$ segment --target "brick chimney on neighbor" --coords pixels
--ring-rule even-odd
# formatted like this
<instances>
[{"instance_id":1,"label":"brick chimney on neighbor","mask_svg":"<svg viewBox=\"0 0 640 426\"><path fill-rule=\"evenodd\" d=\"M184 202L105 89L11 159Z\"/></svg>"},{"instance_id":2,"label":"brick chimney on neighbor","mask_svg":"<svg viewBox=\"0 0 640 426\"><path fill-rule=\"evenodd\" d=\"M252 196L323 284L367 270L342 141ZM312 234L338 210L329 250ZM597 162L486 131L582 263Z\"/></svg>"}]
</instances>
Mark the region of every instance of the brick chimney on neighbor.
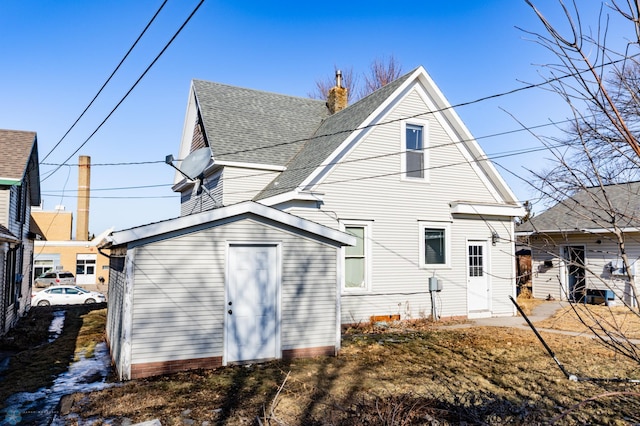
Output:
<instances>
[{"instance_id":1,"label":"brick chimney on neighbor","mask_svg":"<svg viewBox=\"0 0 640 426\"><path fill-rule=\"evenodd\" d=\"M336 70L336 85L330 89L328 93L327 106L331 115L347 107L347 100L348 94L346 88L342 87L342 74L340 70Z\"/></svg>"},{"instance_id":2,"label":"brick chimney on neighbor","mask_svg":"<svg viewBox=\"0 0 640 426\"><path fill-rule=\"evenodd\" d=\"M90 156L79 156L78 184L77 213L76 236L76 241L88 241L89 237L89 228L88 224L89 216L90 186Z\"/></svg>"}]
</instances>

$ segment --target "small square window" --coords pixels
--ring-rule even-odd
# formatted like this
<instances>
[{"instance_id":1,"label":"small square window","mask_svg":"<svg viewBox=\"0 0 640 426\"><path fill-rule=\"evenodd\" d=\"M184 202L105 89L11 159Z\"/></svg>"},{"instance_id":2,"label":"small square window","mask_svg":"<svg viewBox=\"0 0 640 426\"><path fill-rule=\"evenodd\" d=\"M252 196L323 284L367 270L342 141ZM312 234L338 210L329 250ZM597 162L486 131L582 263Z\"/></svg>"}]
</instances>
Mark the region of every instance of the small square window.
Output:
<instances>
[{"instance_id":1,"label":"small square window","mask_svg":"<svg viewBox=\"0 0 640 426\"><path fill-rule=\"evenodd\" d=\"M422 223L420 226L420 265L424 268L446 268L450 267L450 225L441 223Z\"/></svg>"}]
</instances>

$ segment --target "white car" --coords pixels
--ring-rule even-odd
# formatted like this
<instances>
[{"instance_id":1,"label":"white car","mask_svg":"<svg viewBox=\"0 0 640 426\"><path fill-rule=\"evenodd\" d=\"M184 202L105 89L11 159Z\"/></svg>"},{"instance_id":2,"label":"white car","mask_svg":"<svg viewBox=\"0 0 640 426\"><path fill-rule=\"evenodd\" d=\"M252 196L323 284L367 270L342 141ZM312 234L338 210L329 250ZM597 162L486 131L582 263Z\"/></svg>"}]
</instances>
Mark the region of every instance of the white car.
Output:
<instances>
[{"instance_id":1,"label":"white car","mask_svg":"<svg viewBox=\"0 0 640 426\"><path fill-rule=\"evenodd\" d=\"M65 305L80 304L102 303L106 302L106 297L101 293L87 290L77 286L67 285L60 285L56 286L52 286L44 290L32 294L31 306L38 306Z\"/></svg>"}]
</instances>

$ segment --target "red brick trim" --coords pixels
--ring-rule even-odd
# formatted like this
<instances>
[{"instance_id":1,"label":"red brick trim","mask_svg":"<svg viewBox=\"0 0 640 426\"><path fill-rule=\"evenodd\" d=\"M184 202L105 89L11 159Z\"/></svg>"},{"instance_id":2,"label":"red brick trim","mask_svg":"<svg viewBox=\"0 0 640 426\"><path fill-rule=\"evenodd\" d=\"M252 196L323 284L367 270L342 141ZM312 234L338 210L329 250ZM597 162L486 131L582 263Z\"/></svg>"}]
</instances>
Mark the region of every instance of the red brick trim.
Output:
<instances>
[{"instance_id":1,"label":"red brick trim","mask_svg":"<svg viewBox=\"0 0 640 426\"><path fill-rule=\"evenodd\" d=\"M325 346L323 347L303 348L282 350L282 355L283 359L302 358L306 358L318 356L335 356L337 351L335 346Z\"/></svg>"},{"instance_id":2,"label":"red brick trim","mask_svg":"<svg viewBox=\"0 0 640 426\"><path fill-rule=\"evenodd\" d=\"M140 378L173 373L180 371L199 369L210 369L217 368L222 366L222 357L210 357L206 358L202 358L182 360L176 360L157 362L131 364L131 379L136 379Z\"/></svg>"}]
</instances>

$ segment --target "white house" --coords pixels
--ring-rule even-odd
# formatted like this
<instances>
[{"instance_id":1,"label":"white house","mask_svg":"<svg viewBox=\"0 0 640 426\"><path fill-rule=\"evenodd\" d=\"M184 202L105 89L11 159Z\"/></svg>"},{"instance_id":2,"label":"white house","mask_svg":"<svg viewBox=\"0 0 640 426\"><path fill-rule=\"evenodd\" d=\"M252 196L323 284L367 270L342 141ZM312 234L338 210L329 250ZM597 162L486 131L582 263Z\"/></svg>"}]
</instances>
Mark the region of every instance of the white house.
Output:
<instances>
[{"instance_id":1,"label":"white house","mask_svg":"<svg viewBox=\"0 0 640 426\"><path fill-rule=\"evenodd\" d=\"M634 306L633 289L623 262L621 247L615 233L617 227L623 237L625 250L634 283L640 251L638 239L640 235L640 181L584 188L517 227L517 236L526 237L531 250L532 266L532 290L534 297L581 302L592 302L614 304L624 302Z\"/></svg>"},{"instance_id":2,"label":"white house","mask_svg":"<svg viewBox=\"0 0 640 426\"><path fill-rule=\"evenodd\" d=\"M209 146L214 159L203 173L202 185L208 190L198 193L197 184L176 172L174 190L181 192L183 216L249 199L357 236L356 247L342 249L342 323L357 323L381 315L399 315L403 320L429 316L432 312L429 278L436 276L442 287L436 298L436 316L472 318L515 314L509 295L515 295L514 229L513 218L524 214L521 205L422 66L417 68L350 106L342 102L345 88L333 87L329 102L293 97L196 80L192 82L179 156L185 158L196 149Z\"/></svg>"},{"instance_id":3,"label":"white house","mask_svg":"<svg viewBox=\"0 0 640 426\"><path fill-rule=\"evenodd\" d=\"M515 295L514 217L525 214L518 201L423 68L419 67L348 107L345 90L338 84L330 92L328 102L276 94L196 80L192 81L173 190L181 193L181 218L113 233L104 247L111 248L110 298L107 331L113 359L123 379L191 368L282 357L334 353L340 346L340 324L367 322L378 316L395 318L512 316L515 310L508 296ZM247 281L246 293L268 295L266 308L251 298L238 298L236 287ZM266 323L257 316L238 322L238 312L259 312L269 311Z\"/></svg>"}]
</instances>

